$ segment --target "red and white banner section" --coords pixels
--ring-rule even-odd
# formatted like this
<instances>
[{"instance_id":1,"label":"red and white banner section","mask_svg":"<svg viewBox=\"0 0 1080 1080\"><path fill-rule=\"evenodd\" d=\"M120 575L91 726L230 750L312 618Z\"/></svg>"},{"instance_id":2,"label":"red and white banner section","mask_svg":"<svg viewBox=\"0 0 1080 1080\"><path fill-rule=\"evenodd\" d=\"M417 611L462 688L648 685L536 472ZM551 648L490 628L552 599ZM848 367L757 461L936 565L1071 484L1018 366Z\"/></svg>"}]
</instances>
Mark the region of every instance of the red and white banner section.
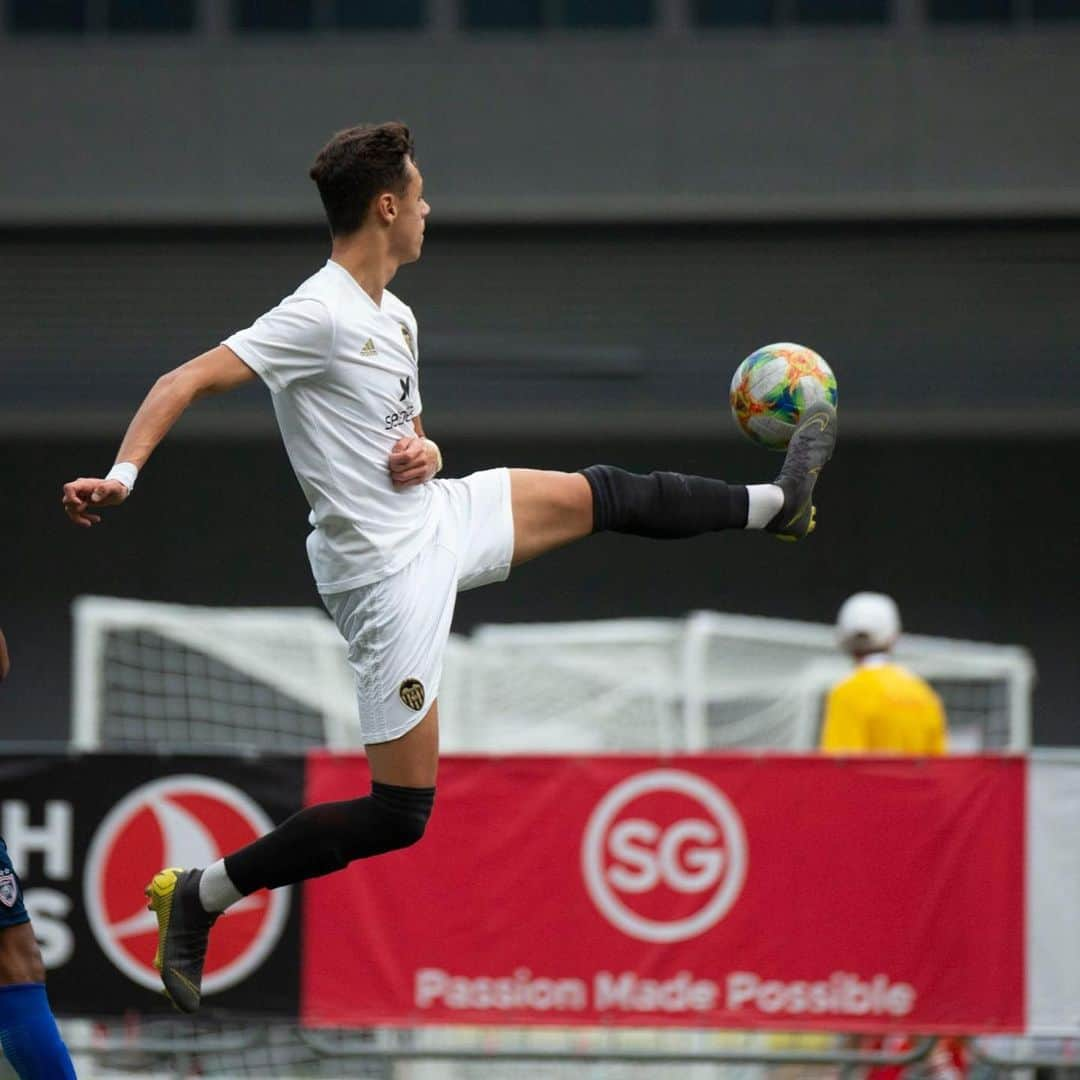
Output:
<instances>
[{"instance_id":1,"label":"red and white banner section","mask_svg":"<svg viewBox=\"0 0 1080 1080\"><path fill-rule=\"evenodd\" d=\"M735 756L664 758L450 758L442 762L434 815L421 846L362 863L304 886L301 1008L310 1025L463 1023L675 1025L949 1033L1022 1031L1027 1023L1025 971L1025 760L1017 758L954 758L918 761ZM362 758L316 755L309 759L307 803L354 797L368 787ZM1073 950L1067 961L1075 981L1079 954ZM1080 885L1076 854L1069 881ZM1059 899L1075 903L1075 887Z\"/></svg>"},{"instance_id":2,"label":"red and white banner section","mask_svg":"<svg viewBox=\"0 0 1080 1080\"><path fill-rule=\"evenodd\" d=\"M448 758L442 763L434 815L422 843L292 889L260 891L230 909L214 926L204 977L206 1007L301 1018L311 1025L484 1023L676 1025L913 1032L1080 1034L1080 754L1036 752L1030 758L852 759L777 756ZM167 1011L152 964L156 931L142 888L161 865L201 866L243 845L310 802L364 795L370 779L362 756L245 758L140 756L7 757L0 768L0 832L19 877L47 968L51 1001L63 1016ZM14 877L0 883L0 907L16 903Z\"/></svg>"},{"instance_id":3,"label":"red and white banner section","mask_svg":"<svg viewBox=\"0 0 1080 1080\"><path fill-rule=\"evenodd\" d=\"M49 996L60 1015L96 1015L172 1012L152 964L157 936L155 917L146 908L145 885L162 866L201 866L247 843L301 807L306 762L302 757L282 758L110 755L5 758L0 769L0 833L23 885L25 900L48 972ZM255 893L228 910L215 924L204 971L205 1004L210 1008L295 1016L298 1009L300 942L295 891L289 888ZM0 881L0 904L6 903Z\"/></svg>"},{"instance_id":4,"label":"red and white banner section","mask_svg":"<svg viewBox=\"0 0 1080 1080\"><path fill-rule=\"evenodd\" d=\"M1080 1031L1080 751L1034 751L1028 763L1027 968L1028 1033L1076 1038Z\"/></svg>"}]
</instances>

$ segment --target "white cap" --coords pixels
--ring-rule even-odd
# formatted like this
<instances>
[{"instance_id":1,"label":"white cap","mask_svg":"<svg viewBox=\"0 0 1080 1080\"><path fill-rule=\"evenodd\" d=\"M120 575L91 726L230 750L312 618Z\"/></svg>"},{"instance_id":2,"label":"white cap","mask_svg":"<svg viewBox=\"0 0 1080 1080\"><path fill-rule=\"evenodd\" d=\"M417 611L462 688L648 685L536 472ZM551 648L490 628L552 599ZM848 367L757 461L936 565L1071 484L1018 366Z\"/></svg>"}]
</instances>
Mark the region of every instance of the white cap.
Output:
<instances>
[{"instance_id":1,"label":"white cap","mask_svg":"<svg viewBox=\"0 0 1080 1080\"><path fill-rule=\"evenodd\" d=\"M900 634L901 626L899 611L893 599L885 594L870 592L859 592L848 598L841 607L837 620L837 635L840 646L851 652L874 652L888 650L894 645Z\"/></svg>"}]
</instances>

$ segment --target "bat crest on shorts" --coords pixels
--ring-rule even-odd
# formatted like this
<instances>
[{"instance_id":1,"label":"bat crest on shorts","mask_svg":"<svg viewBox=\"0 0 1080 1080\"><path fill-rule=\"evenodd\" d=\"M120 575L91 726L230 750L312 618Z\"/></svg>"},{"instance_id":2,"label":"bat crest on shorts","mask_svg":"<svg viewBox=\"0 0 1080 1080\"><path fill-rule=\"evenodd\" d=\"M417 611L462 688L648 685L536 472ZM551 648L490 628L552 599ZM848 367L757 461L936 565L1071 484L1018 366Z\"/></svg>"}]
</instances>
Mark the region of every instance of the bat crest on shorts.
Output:
<instances>
[{"instance_id":1,"label":"bat crest on shorts","mask_svg":"<svg viewBox=\"0 0 1080 1080\"><path fill-rule=\"evenodd\" d=\"M409 708L418 712L423 706L425 699L425 692L423 684L416 678L408 678L403 681L399 688L399 696L402 702Z\"/></svg>"}]
</instances>

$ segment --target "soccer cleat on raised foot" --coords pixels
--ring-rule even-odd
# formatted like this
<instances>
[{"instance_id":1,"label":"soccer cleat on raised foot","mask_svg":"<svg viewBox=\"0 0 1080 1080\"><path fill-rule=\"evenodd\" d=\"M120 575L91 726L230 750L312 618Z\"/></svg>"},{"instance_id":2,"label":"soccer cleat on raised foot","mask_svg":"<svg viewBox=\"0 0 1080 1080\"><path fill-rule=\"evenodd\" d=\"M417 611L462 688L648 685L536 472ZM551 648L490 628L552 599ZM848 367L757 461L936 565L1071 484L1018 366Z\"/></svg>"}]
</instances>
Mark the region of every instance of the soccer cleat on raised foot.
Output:
<instances>
[{"instance_id":1,"label":"soccer cleat on raised foot","mask_svg":"<svg viewBox=\"0 0 1080 1080\"><path fill-rule=\"evenodd\" d=\"M774 482L783 491L784 501L781 509L766 526L767 530L776 534L782 539L794 541L803 538L815 529L816 509L812 503L813 490L821 470L832 456L837 436L836 410L831 404L822 403L813 407L802 419L791 438L780 474Z\"/></svg>"},{"instance_id":2,"label":"soccer cleat on raised foot","mask_svg":"<svg viewBox=\"0 0 1080 1080\"><path fill-rule=\"evenodd\" d=\"M156 915L158 924L158 941L153 966L160 972L165 992L175 1007L186 1014L198 1011L201 998L201 981L210 930L218 915L205 912L199 900L199 885L202 869L165 868L154 875L144 892L149 901L147 907Z\"/></svg>"}]
</instances>

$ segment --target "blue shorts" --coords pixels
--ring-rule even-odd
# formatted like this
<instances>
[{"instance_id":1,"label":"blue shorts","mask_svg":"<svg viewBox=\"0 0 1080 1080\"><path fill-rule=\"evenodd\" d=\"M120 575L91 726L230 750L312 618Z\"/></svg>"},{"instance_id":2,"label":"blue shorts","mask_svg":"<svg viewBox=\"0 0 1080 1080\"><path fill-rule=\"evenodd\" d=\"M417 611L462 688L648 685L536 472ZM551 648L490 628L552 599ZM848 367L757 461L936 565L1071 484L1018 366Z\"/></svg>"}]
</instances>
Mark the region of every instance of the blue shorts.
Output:
<instances>
[{"instance_id":1,"label":"blue shorts","mask_svg":"<svg viewBox=\"0 0 1080 1080\"><path fill-rule=\"evenodd\" d=\"M10 860L5 843L0 836L0 930L29 922L29 916L24 905L21 885Z\"/></svg>"}]
</instances>

